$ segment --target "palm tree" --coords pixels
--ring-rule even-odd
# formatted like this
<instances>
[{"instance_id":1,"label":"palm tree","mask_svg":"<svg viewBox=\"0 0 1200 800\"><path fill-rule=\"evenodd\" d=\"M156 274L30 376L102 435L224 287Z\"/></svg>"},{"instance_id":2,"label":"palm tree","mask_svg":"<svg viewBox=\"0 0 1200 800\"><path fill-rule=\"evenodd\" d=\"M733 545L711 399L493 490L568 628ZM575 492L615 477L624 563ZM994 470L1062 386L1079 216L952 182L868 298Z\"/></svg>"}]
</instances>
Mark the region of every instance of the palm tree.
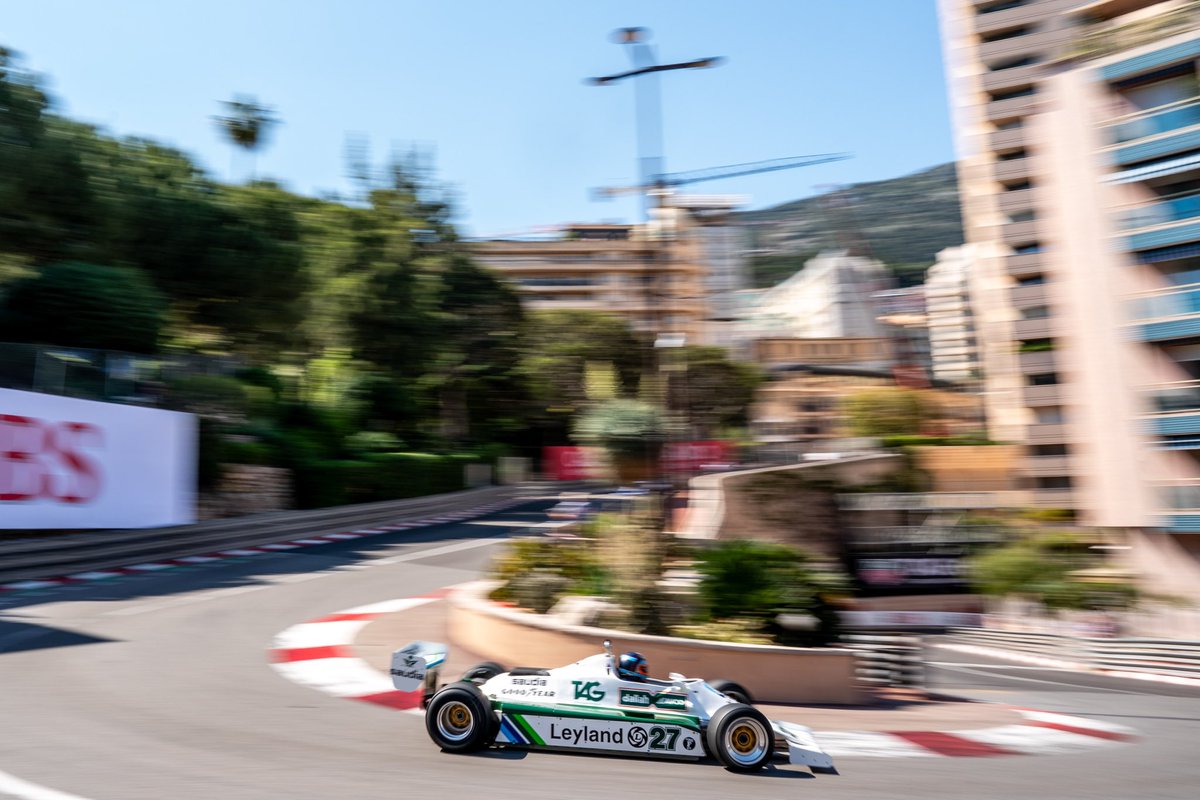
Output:
<instances>
[{"instance_id":1,"label":"palm tree","mask_svg":"<svg viewBox=\"0 0 1200 800\"><path fill-rule=\"evenodd\" d=\"M251 180L254 180L254 153L265 144L266 135L270 128L280 122L269 107L259 104L255 98L245 95L236 95L232 101L221 101L227 114L220 116L214 116L214 120L223 131L234 146L243 148L251 157Z\"/></svg>"}]
</instances>

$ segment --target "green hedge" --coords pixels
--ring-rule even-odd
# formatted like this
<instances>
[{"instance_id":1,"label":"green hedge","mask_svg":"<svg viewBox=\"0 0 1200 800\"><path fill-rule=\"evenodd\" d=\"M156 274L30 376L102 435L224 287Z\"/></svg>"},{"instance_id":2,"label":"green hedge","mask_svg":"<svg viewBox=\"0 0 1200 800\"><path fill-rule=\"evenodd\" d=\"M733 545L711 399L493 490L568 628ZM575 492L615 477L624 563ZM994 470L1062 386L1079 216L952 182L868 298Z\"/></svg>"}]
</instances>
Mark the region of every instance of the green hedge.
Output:
<instances>
[{"instance_id":1,"label":"green hedge","mask_svg":"<svg viewBox=\"0 0 1200 800\"><path fill-rule=\"evenodd\" d=\"M420 496L465 489L464 466L475 460L470 456L444 456L414 453L388 453L369 456L360 460L306 460L292 465L296 507L301 508L315 508Z\"/></svg>"}]
</instances>

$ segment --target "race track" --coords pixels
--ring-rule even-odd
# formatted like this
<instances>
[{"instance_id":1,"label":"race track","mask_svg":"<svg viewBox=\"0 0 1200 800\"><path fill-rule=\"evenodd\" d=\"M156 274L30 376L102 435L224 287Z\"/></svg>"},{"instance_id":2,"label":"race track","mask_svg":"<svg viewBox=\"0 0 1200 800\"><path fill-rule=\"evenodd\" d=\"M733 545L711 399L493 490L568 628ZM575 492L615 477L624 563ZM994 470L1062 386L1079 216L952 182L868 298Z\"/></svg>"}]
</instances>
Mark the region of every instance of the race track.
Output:
<instances>
[{"instance_id":1,"label":"race track","mask_svg":"<svg viewBox=\"0 0 1200 800\"><path fill-rule=\"evenodd\" d=\"M1193 798L1200 792L1200 690L1023 668L930 647L934 687L975 698L1087 716L1136 728L1142 737L1130 744L1065 755L998 758L839 759L840 776L814 776L791 767L749 776L731 774L714 765L536 753L442 754L429 742L419 717L363 703L348 702L287 681L269 666L268 649L275 634L291 625L345 608L418 594L475 578L506 533L543 517L528 507L485 519L171 571L0 597L0 794L48 800L165 800L438 797L482 798L777 797L800 792L832 798Z\"/></svg>"}]
</instances>

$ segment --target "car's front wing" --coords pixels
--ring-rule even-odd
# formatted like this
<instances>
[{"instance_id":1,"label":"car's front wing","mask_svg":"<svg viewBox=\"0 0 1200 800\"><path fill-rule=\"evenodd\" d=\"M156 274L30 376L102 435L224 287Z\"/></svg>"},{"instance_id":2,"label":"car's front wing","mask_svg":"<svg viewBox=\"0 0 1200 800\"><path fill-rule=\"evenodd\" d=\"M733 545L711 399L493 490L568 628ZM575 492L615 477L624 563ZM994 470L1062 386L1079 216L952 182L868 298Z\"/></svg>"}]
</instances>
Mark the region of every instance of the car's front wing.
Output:
<instances>
[{"instance_id":1,"label":"car's front wing","mask_svg":"<svg viewBox=\"0 0 1200 800\"><path fill-rule=\"evenodd\" d=\"M807 766L814 772L820 773L837 774L831 757L823 751L815 739L810 728L799 724L772 720L771 725L776 735L786 742L788 763Z\"/></svg>"}]
</instances>

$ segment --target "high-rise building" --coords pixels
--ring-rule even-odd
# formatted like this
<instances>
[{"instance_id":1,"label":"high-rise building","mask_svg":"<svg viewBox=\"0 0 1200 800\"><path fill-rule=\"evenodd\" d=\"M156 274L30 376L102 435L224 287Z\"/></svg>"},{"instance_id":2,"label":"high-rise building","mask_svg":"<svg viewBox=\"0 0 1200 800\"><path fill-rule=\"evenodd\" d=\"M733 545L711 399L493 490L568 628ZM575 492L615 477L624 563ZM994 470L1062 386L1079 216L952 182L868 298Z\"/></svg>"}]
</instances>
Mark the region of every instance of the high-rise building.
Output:
<instances>
[{"instance_id":1,"label":"high-rise building","mask_svg":"<svg viewBox=\"0 0 1200 800\"><path fill-rule=\"evenodd\" d=\"M985 364L988 410L994 438L1013 438L1025 446L1020 478L1045 503L1075 509L1085 524L1127 531L1134 565L1156 575L1157 590L1195 595L1200 581L1200 368L1200 86L1196 80L1200 46L1200 2L1183 0L940 0L966 238L983 268L1006 277L1007 291L994 293L992 311L1010 320L988 343L1004 357L995 373Z\"/></svg>"}]
</instances>

